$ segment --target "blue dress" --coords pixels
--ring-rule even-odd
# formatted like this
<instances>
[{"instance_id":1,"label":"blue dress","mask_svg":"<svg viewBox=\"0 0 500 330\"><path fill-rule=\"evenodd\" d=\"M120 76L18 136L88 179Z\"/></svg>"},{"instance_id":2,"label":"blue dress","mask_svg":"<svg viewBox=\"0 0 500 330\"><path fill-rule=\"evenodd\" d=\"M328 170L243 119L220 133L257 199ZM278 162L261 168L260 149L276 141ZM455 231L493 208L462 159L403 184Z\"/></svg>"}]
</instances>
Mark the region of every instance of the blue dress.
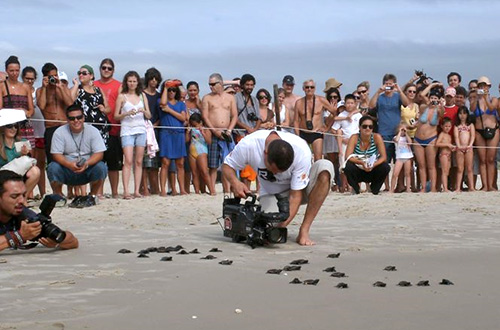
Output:
<instances>
[{"instance_id":1,"label":"blue dress","mask_svg":"<svg viewBox=\"0 0 500 330\"><path fill-rule=\"evenodd\" d=\"M160 157L164 157L170 159L178 159L187 156L185 144L185 137L184 122L179 120L171 114L168 114L163 111L160 111L160 126L179 127L178 129L164 128L160 128L160 140L159 144L160 148ZM178 113L186 112L186 107L185 103L180 101L172 105L169 101L168 104L169 107Z\"/></svg>"}]
</instances>

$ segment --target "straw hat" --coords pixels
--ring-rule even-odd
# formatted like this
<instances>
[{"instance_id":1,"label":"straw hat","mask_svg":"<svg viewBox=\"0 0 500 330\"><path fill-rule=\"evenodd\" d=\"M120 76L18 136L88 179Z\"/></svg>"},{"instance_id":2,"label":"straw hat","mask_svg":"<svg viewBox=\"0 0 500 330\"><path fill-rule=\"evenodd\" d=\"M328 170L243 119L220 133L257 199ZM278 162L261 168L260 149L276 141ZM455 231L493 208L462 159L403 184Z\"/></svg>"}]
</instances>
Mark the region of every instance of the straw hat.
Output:
<instances>
[{"instance_id":1,"label":"straw hat","mask_svg":"<svg viewBox=\"0 0 500 330\"><path fill-rule=\"evenodd\" d=\"M325 93L332 88L338 88L343 85L342 84L342 83L338 81L334 78L329 78L325 83L325 89L323 90Z\"/></svg>"},{"instance_id":2,"label":"straw hat","mask_svg":"<svg viewBox=\"0 0 500 330\"><path fill-rule=\"evenodd\" d=\"M477 85L482 84L480 83L485 83L487 85L491 87L491 83L489 78L485 76L481 76L478 80Z\"/></svg>"}]
</instances>

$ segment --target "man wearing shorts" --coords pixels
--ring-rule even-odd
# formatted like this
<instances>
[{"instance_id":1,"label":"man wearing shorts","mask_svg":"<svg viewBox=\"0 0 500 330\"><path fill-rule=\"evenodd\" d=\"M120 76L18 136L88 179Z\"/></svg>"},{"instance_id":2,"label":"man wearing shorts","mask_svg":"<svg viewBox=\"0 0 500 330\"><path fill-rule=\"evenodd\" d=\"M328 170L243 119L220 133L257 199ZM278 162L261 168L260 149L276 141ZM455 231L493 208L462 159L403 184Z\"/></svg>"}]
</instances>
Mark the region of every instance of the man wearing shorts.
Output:
<instances>
[{"instance_id":1,"label":"man wearing shorts","mask_svg":"<svg viewBox=\"0 0 500 330\"><path fill-rule=\"evenodd\" d=\"M215 73L209 76L209 84L211 92L203 97L202 102L202 117L206 125L210 130L212 134L212 142L209 146L208 155L208 164L210 177L214 185L216 181L218 168L223 162L225 155L231 151L234 146L231 138L231 132L238 120L238 115L234 96L228 93L224 92L222 75ZM229 182L222 179L224 193L229 193Z\"/></svg>"},{"instance_id":2,"label":"man wearing shorts","mask_svg":"<svg viewBox=\"0 0 500 330\"><path fill-rule=\"evenodd\" d=\"M246 198L250 191L247 186L238 179L236 171L243 169L246 165L250 165L258 171L260 187L259 193L262 210L266 212L275 212L277 208L276 194L289 196L289 217L281 224L286 227L295 217L301 204L308 205L296 240L299 245L315 245L308 235L311 225L330 190L331 182L334 176L333 166L330 161L321 159L311 164L311 152L306 142L299 137L289 132L261 130L248 135L242 139L234 149L225 159L222 168L223 176L230 184L231 189L236 197Z\"/></svg>"}]
</instances>

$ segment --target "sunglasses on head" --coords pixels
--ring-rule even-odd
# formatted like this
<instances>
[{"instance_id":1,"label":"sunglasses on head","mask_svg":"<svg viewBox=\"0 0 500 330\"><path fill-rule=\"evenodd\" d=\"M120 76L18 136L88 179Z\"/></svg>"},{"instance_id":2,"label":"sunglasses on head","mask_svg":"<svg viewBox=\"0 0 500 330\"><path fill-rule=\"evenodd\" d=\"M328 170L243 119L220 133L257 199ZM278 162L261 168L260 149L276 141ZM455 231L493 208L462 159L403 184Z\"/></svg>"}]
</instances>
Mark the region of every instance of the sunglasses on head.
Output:
<instances>
[{"instance_id":1,"label":"sunglasses on head","mask_svg":"<svg viewBox=\"0 0 500 330\"><path fill-rule=\"evenodd\" d=\"M101 70L106 71L113 71L114 69L113 67L109 66L103 66L105 65L101 66Z\"/></svg>"},{"instance_id":2,"label":"sunglasses on head","mask_svg":"<svg viewBox=\"0 0 500 330\"><path fill-rule=\"evenodd\" d=\"M166 90L169 92L177 92L177 88L171 87Z\"/></svg>"},{"instance_id":3,"label":"sunglasses on head","mask_svg":"<svg viewBox=\"0 0 500 330\"><path fill-rule=\"evenodd\" d=\"M4 128L11 129L13 128L18 129L18 126L15 124L9 124L4 126L6 127Z\"/></svg>"},{"instance_id":4,"label":"sunglasses on head","mask_svg":"<svg viewBox=\"0 0 500 330\"><path fill-rule=\"evenodd\" d=\"M72 121L79 120L83 119L84 116L83 115L79 115L77 116L69 116L67 117L69 121Z\"/></svg>"},{"instance_id":5,"label":"sunglasses on head","mask_svg":"<svg viewBox=\"0 0 500 330\"><path fill-rule=\"evenodd\" d=\"M373 129L374 126L372 125L363 124L362 126L361 124L362 129Z\"/></svg>"},{"instance_id":6,"label":"sunglasses on head","mask_svg":"<svg viewBox=\"0 0 500 330\"><path fill-rule=\"evenodd\" d=\"M77 74L78 76L81 75L85 76L91 74L89 72L85 71L78 71Z\"/></svg>"}]
</instances>

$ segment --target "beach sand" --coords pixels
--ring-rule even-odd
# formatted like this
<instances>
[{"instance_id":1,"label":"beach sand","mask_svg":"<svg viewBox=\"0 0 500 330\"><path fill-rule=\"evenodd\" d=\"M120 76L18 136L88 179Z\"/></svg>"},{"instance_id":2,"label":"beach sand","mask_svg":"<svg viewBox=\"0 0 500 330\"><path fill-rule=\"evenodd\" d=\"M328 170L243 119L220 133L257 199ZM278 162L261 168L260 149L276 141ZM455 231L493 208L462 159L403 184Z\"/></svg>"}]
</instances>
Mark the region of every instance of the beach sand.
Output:
<instances>
[{"instance_id":1,"label":"beach sand","mask_svg":"<svg viewBox=\"0 0 500 330\"><path fill-rule=\"evenodd\" d=\"M53 211L54 223L71 231L80 239L80 249L68 251L58 251L41 247L28 251L4 251L0 253L0 329L315 329L499 329L500 290L499 281L500 263L496 260L500 250L500 209L496 204L500 193L383 194L376 196L367 193L356 196L333 193L329 195L312 227L311 235L318 245L303 248L294 242L305 208L301 208L296 220L289 226L288 243L252 249L246 244L238 244L223 236L216 219L221 215L223 195L219 192L215 197L195 195L162 198L157 196L126 201L121 199L104 199L95 207L83 209L58 208ZM179 245L189 251L196 248L202 253L185 255L150 253L148 258L137 258L137 251L151 247ZM301 270L284 272L278 275L265 274L269 268L282 268L295 259L307 259ZM316 286L288 283L295 278L320 280ZM347 278L332 278L324 269L333 266ZM446 286L438 284L443 278L451 280L455 285ZM415 286L419 280L429 280L430 287ZM372 287L375 281L387 282L386 288ZM396 286L402 280L411 281L412 287ZM382 270L389 265L395 265L398 271L390 272ZM131 249L133 254L117 254L121 248ZM216 256L215 260L201 260L207 253ZM335 288L339 282L348 283L348 289ZM341 253L338 259L326 258L330 253ZM233 261L232 265L219 265L226 258ZM163 256L173 256L170 262L159 261ZM208 253L215 246L223 252Z\"/></svg>"}]
</instances>

